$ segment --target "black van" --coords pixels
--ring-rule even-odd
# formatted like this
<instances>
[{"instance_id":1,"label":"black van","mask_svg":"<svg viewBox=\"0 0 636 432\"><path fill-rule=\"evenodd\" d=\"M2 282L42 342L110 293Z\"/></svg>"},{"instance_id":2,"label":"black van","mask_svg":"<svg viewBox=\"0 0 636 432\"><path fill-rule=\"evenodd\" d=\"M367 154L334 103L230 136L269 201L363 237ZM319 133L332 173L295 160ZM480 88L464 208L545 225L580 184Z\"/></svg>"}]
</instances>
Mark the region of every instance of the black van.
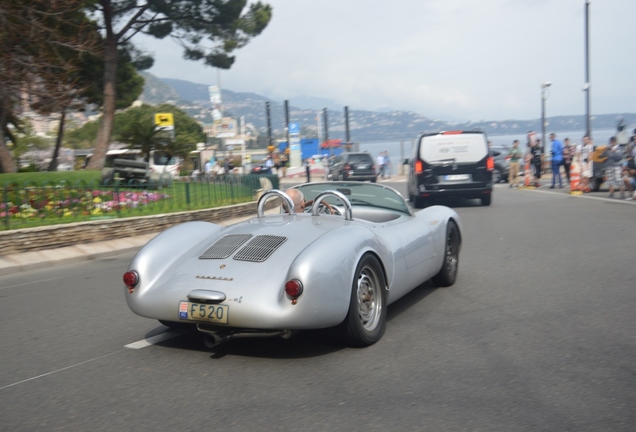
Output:
<instances>
[{"instance_id":1,"label":"black van","mask_svg":"<svg viewBox=\"0 0 636 432\"><path fill-rule=\"evenodd\" d=\"M443 132L420 134L413 145L413 151L409 163L408 190L409 198L413 206L419 208L425 207L437 198L477 198L481 200L482 205L490 205L492 200L494 160L489 151L486 135L482 132L476 131L447 131Z\"/></svg>"}]
</instances>

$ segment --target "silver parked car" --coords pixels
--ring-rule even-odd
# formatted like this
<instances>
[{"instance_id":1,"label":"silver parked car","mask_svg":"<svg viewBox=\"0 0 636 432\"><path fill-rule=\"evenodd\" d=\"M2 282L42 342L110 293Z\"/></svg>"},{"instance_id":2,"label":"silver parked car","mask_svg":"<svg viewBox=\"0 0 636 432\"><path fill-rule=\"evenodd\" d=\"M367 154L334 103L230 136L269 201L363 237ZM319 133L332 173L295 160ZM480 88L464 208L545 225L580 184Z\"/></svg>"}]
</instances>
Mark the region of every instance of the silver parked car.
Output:
<instances>
[{"instance_id":1,"label":"silver parked car","mask_svg":"<svg viewBox=\"0 0 636 432\"><path fill-rule=\"evenodd\" d=\"M351 346L367 346L379 340L385 331L387 306L430 278L440 286L450 286L456 281L462 235L460 219L456 212L445 206L432 206L415 214L397 190L380 184L353 182L321 182L296 186L308 201L304 212L298 214L291 199L285 192L274 190L265 193L258 202L256 217L227 227L205 222L188 222L169 229L157 236L137 253L124 276L126 302L134 313L158 320L171 327L187 325L207 334L206 343L209 347L235 337L279 336L288 337L296 330L336 327ZM286 210L273 214L265 214L265 202L273 197L282 201Z\"/></svg>"}]
</instances>

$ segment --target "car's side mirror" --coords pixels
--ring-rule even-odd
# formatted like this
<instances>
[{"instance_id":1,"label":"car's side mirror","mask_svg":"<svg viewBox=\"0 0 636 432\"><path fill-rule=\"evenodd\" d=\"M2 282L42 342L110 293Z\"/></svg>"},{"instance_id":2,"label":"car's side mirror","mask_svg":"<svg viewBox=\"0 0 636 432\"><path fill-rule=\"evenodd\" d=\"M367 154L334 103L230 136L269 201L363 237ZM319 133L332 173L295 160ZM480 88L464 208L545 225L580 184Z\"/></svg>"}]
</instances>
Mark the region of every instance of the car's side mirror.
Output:
<instances>
[{"instance_id":1,"label":"car's side mirror","mask_svg":"<svg viewBox=\"0 0 636 432\"><path fill-rule=\"evenodd\" d=\"M411 159L407 158L403 160L402 164L406 165L410 164L410 160Z\"/></svg>"}]
</instances>

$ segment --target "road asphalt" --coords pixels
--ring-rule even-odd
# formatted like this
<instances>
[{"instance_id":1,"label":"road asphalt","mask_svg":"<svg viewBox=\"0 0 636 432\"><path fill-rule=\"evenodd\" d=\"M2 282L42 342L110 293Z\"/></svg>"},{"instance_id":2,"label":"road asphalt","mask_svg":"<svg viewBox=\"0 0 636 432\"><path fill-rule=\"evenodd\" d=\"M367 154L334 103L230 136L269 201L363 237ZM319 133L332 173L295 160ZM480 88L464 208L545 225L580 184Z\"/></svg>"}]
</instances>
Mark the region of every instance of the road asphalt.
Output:
<instances>
[{"instance_id":1,"label":"road asphalt","mask_svg":"<svg viewBox=\"0 0 636 432\"><path fill-rule=\"evenodd\" d=\"M0 256L0 275L15 273L96 259L110 257L137 250L158 234L157 232L144 235L98 242L78 244L60 248ZM551 189L545 184L536 191L548 191L553 193L570 194L569 187ZM297 178L280 178L281 189L288 185L297 184L305 178L295 177ZM247 216L224 220L217 223L224 226L231 225L253 217ZM381 179L379 183L390 182L402 182L406 181L405 175L398 175L387 179ZM594 196L600 199L605 199L607 192ZM314 181L320 180L316 176L312 176ZM636 201L625 201L636 205ZM508 187L501 183L498 187Z\"/></svg>"}]
</instances>

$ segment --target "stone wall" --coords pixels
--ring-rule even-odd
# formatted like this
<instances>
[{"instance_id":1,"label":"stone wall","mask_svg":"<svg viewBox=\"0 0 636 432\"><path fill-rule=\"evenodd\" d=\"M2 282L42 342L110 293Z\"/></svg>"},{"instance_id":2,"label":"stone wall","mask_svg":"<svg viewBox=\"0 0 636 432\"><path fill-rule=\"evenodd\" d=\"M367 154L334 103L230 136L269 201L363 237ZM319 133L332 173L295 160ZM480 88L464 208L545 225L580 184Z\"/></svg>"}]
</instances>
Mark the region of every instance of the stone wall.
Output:
<instances>
[{"instance_id":1,"label":"stone wall","mask_svg":"<svg viewBox=\"0 0 636 432\"><path fill-rule=\"evenodd\" d=\"M209 209L131 218L110 219L41 227L0 232L0 256L33 251L63 247L84 243L88 243L147 234L159 232L178 224L190 221L200 221L217 222L236 217L256 215L257 205L256 201L229 206Z\"/></svg>"}]
</instances>

